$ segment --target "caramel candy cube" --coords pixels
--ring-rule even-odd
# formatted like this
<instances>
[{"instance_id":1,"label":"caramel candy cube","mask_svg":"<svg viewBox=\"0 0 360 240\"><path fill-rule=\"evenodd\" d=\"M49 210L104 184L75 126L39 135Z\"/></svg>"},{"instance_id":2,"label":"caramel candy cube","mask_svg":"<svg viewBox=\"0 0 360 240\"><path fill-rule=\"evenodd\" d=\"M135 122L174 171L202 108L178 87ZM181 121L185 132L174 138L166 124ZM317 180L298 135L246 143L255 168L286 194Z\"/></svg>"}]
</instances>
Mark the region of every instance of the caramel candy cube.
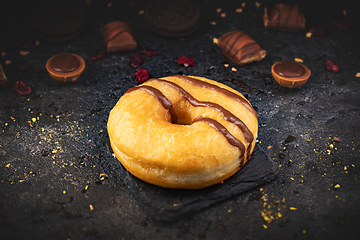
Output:
<instances>
[{"instance_id":1,"label":"caramel candy cube","mask_svg":"<svg viewBox=\"0 0 360 240\"><path fill-rule=\"evenodd\" d=\"M264 21L264 26L267 28L280 31L299 31L305 29L305 19L303 14L298 6L299 5L287 4L277 4L270 7L265 7L265 12L263 17Z\"/></svg>"},{"instance_id":2,"label":"caramel candy cube","mask_svg":"<svg viewBox=\"0 0 360 240\"><path fill-rule=\"evenodd\" d=\"M261 48L258 44L243 31L232 31L227 33L226 33L218 39L218 46L223 50L223 54L227 56L231 60L235 63L241 65L251 62L255 61L259 61L263 59L266 55L266 51Z\"/></svg>"},{"instance_id":3,"label":"caramel candy cube","mask_svg":"<svg viewBox=\"0 0 360 240\"><path fill-rule=\"evenodd\" d=\"M129 51L134 50L137 46L137 44L133 36L133 34L128 24L122 21L115 21L107 24L100 29L101 34L104 40L108 52L116 52Z\"/></svg>"}]
</instances>

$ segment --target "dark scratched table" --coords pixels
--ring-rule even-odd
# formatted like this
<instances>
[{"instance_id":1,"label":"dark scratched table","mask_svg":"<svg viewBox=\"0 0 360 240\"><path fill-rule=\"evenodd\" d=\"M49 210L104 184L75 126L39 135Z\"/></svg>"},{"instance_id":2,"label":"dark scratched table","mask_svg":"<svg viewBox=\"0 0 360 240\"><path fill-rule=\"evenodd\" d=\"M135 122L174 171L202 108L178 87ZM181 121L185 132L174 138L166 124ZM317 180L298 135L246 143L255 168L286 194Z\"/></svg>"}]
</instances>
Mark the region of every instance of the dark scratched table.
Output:
<instances>
[{"instance_id":1,"label":"dark scratched table","mask_svg":"<svg viewBox=\"0 0 360 240\"><path fill-rule=\"evenodd\" d=\"M86 25L80 36L67 42L51 43L33 37L26 18L33 9L34 2L11 1L10 5L1 7L0 62L9 81L0 91L0 239L358 239L360 219L360 146L359 141L360 127L360 78L355 76L360 72L360 27L358 1L283 1L299 4L306 18L306 30L298 32L278 32L265 29L262 18L265 6L277 1L208 1L204 0L192 1L202 9L201 26L195 33L183 38L163 38L150 31L145 25L143 12L150 1L136 1L138 5L132 6L126 1L83 1L86 12ZM128 174L114 158L109 147L106 125L109 112L123 93L129 88L138 85L128 61L133 54L140 54L143 48L150 48L158 52L154 57L143 56L143 67L148 69L151 78L179 74L203 76L223 83L243 93L257 110L259 118L258 144L276 168L276 177L230 197L170 221L162 221L150 214L142 200L151 188ZM231 30L243 30L268 52L264 60L241 66L231 63L212 40ZM132 27L138 47L130 53L114 54L97 61L88 60L90 55L105 48L99 29L109 21L124 20ZM45 68L46 60L57 53L74 52L85 59L86 68L76 83L64 83L53 80ZM275 62L300 58L313 72L305 86L295 89L281 88L272 77L270 71ZM12 89L19 80L26 82L33 89L30 94L22 96ZM332 25L332 20L348 18L352 24L348 29L341 30ZM176 58L182 55L195 59L195 66L184 67L176 63ZM16 37L35 40L23 49L12 47ZM324 35L307 37L307 32L314 27L323 27ZM329 59L341 68L337 73L329 71L325 65ZM170 193L181 200L183 192L179 191Z\"/></svg>"}]
</instances>

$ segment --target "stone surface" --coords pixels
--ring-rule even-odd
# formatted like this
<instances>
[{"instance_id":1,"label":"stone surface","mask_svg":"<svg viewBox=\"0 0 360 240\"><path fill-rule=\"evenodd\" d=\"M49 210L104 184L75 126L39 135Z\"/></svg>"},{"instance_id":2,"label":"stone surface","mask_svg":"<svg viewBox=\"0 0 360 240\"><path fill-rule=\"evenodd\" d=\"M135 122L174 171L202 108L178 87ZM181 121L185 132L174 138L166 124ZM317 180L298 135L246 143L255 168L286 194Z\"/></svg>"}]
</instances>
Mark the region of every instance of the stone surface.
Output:
<instances>
[{"instance_id":1,"label":"stone surface","mask_svg":"<svg viewBox=\"0 0 360 240\"><path fill-rule=\"evenodd\" d=\"M0 91L0 230L5 239L138 239L357 239L360 209L359 157L360 111L360 80L354 76L359 72L360 53L358 45L359 23L355 1L303 1L299 3L306 18L306 30L294 33L280 32L265 29L262 20L265 1L258 0L262 4L259 8L249 0L241 13L234 10L242 6L238 1L215 1L195 0L202 12L202 25L197 32L183 39L161 38L147 28L139 11L146 9L147 0L136 7L129 6L126 1L112 1L110 8L107 2L93 1L85 5L88 19L85 31L77 38L69 42L58 44L42 42L25 47L26 55L19 54L19 50L11 47L12 40L20 34L24 39L33 37L24 24L26 13L32 5L26 2L3 11L0 20L1 30L0 49L7 53L0 56L0 61L9 82ZM135 71L129 64L130 55L139 54L146 48L154 49L158 54L151 57L143 56L143 65L149 72L151 78L179 74L203 76L221 82L242 92L257 109L259 117L259 143L280 168L277 179L175 222L157 222L147 216L118 173L105 162L113 161L107 140L106 123L109 112L123 93L131 87L136 86ZM267 52L266 59L239 67L229 61L212 40L231 30L243 30ZM114 54L97 61L90 61L87 56L105 49L99 30L102 25L115 20L125 20L131 27L139 46L132 53ZM82 56L86 62L85 70L76 83L54 82L44 67L48 58L61 52L71 52ZM298 89L286 89L279 86L271 76L271 66L277 61L302 59L312 72L308 82ZM24 80L33 89L31 94L23 96L11 90L17 80ZM353 23L349 29L340 30L332 26L333 19L348 17ZM175 59L183 55L193 58L196 63L193 67L179 66ZM306 31L318 25L324 25L324 36L306 37ZM18 71L12 64L18 61L26 62L33 67L28 72ZM341 68L337 74L326 70L327 59L334 62ZM285 142L288 135L295 136L295 141Z\"/></svg>"}]
</instances>

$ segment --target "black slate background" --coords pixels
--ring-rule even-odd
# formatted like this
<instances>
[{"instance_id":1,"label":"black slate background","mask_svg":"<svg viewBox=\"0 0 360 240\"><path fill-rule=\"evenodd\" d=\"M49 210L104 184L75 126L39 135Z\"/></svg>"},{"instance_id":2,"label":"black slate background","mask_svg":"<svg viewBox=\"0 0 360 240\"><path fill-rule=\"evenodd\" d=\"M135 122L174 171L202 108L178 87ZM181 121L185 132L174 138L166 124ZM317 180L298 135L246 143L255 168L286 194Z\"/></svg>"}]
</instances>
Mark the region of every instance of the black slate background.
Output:
<instances>
[{"instance_id":1,"label":"black slate background","mask_svg":"<svg viewBox=\"0 0 360 240\"><path fill-rule=\"evenodd\" d=\"M85 4L87 15L87 25L80 37L65 43L50 43L43 41L24 50L31 52L24 56L10 46L15 36L31 37L26 17L35 5L34 2L12 1L6 7L2 2L0 46L6 53L0 60L9 82L0 91L0 239L297 239L358 239L360 221L359 146L360 79L354 76L360 71L359 20L357 1L283 1L300 4L307 20L306 30L296 33L277 32L264 29L262 19L264 6L276 1L257 1L262 4L258 9L253 1L244 1L247 5L242 13L235 13L242 1L194 1L202 10L202 27L189 37L178 39L161 38L148 30L139 11L145 9L148 0L135 7L128 6L126 1L93 1ZM242 87L236 79L241 79L248 87L257 87L259 91L244 94L257 109L259 117L259 143L279 168L278 177L274 180L174 222L158 222L149 216L118 173L108 166L109 152L106 129L108 113L127 89L137 85L132 68L128 65L129 57L147 47L156 50L158 54L152 57L143 57L143 67L148 69L152 78L176 74L204 76L221 82L242 92ZM229 61L213 43L213 37L219 38L225 32L236 29L244 30L268 52L266 58L259 62L238 66ZM112 55L100 61L89 61L88 56L97 51L105 49L99 31L100 27L112 20L122 20L130 23L139 47L131 53ZM46 71L45 64L49 57L61 52L71 52L81 55L86 61L85 71L75 84L55 82ZM266 77L275 62L300 58L313 71L310 79L303 87L291 90L279 87L272 77ZM23 80L34 89L30 95L22 96L11 89L18 80ZM332 26L332 20L344 17L343 9L353 24L349 29L340 30ZM184 54L195 59L197 65L187 68L177 65L175 58ZM312 26L324 25L325 35L308 38L304 35ZM16 61L26 61L33 68L26 72L19 72L14 68ZM333 60L341 68L338 73L329 72L325 66L327 60ZM288 134L297 137L293 142L284 142ZM227 14L224 19L215 11L219 8ZM237 73L230 71L231 67L237 68ZM227 70L224 63L231 64ZM278 157L281 152L285 158Z\"/></svg>"}]
</instances>

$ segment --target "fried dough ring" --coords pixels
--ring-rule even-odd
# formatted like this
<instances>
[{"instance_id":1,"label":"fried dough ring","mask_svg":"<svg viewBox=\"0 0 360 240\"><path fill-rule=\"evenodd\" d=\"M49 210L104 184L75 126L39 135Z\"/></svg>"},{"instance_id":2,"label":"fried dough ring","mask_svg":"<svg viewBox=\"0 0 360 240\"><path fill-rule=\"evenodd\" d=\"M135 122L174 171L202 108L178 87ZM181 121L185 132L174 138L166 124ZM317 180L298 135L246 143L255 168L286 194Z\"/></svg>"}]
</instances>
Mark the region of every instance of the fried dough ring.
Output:
<instances>
[{"instance_id":1,"label":"fried dough ring","mask_svg":"<svg viewBox=\"0 0 360 240\"><path fill-rule=\"evenodd\" d=\"M117 158L127 170L135 176L149 183L168 188L200 189L218 183L228 178L238 171L248 160L254 148L257 136L258 126L257 114L247 99L234 89L215 81L200 77L175 75L158 79L151 79L143 84L128 90L120 99L110 113L107 126L112 148Z\"/></svg>"}]
</instances>

